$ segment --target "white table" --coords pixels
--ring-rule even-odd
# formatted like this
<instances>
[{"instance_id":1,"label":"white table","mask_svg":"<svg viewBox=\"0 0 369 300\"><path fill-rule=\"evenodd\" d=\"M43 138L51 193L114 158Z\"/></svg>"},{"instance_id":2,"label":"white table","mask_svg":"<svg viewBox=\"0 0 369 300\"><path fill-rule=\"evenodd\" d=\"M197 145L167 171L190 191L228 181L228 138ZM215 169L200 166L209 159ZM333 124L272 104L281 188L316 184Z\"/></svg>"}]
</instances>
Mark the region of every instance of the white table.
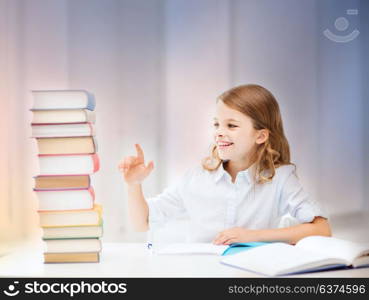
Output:
<instances>
[{"instance_id":1,"label":"white table","mask_svg":"<svg viewBox=\"0 0 369 300\"><path fill-rule=\"evenodd\" d=\"M46 264L43 263L43 246L41 242L26 243L21 245L10 253L4 256L0 257L0 277L111 277L119 277L123 278L142 277L263 277L255 273L248 272L223 265L219 263L220 256L212 255L150 255L144 243L103 243L103 248L100 263ZM290 277L369 277L369 268L361 268L363 269L340 270L306 274L296 275Z\"/></svg>"}]
</instances>

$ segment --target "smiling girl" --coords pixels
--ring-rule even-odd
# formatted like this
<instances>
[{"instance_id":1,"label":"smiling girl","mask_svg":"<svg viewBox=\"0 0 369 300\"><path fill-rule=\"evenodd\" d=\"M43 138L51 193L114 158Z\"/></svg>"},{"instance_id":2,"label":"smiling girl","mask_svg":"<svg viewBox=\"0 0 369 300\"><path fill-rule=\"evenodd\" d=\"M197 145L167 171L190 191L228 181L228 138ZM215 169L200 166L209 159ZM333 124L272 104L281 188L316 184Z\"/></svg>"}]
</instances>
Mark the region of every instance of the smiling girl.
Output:
<instances>
[{"instance_id":1,"label":"smiling girl","mask_svg":"<svg viewBox=\"0 0 369 300\"><path fill-rule=\"evenodd\" d=\"M189 218L188 242L212 242L216 244L229 244L237 242L266 241L280 241L294 244L302 238L311 235L331 236L331 232L327 216L322 210L318 202L314 201L303 189L297 177L295 167L290 161L289 145L284 133L279 106L273 95L266 89L258 85L242 85L231 89L218 97L216 105L216 114L214 118L214 143L209 157L205 158L201 166L190 168L177 183L167 188L158 196L146 199L143 194L141 184L153 169L153 161L145 165L143 149L136 143L137 156L126 157L119 165L128 189L129 214L137 231L146 231L154 225L160 225L185 212ZM285 226L286 217L293 221L292 226Z\"/></svg>"}]
</instances>

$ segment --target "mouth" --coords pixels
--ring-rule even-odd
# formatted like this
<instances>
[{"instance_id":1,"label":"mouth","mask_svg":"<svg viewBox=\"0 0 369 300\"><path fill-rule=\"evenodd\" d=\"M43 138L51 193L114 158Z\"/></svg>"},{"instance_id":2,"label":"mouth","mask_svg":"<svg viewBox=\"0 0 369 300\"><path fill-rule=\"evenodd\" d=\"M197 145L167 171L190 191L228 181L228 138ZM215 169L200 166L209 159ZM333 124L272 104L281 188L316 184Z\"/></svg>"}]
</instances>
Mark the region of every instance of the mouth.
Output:
<instances>
[{"instance_id":1,"label":"mouth","mask_svg":"<svg viewBox=\"0 0 369 300\"><path fill-rule=\"evenodd\" d=\"M221 142L217 143L218 148L221 149L227 149L233 145L235 143L228 143Z\"/></svg>"}]
</instances>

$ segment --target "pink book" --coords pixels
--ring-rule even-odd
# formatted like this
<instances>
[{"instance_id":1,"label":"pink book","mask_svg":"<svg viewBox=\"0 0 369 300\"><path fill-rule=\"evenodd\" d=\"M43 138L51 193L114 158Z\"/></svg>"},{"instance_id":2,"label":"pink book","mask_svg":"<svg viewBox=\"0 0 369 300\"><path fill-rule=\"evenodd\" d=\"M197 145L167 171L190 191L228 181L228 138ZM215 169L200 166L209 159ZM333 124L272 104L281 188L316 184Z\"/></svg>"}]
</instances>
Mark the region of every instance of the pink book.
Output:
<instances>
[{"instance_id":1,"label":"pink book","mask_svg":"<svg viewBox=\"0 0 369 300\"><path fill-rule=\"evenodd\" d=\"M48 154L38 155L39 161L40 171L40 175L46 176L50 175L77 175L90 174L94 173L98 171L100 167L99 157L97 153L92 154L61 154L63 155L55 154Z\"/></svg>"}]
</instances>

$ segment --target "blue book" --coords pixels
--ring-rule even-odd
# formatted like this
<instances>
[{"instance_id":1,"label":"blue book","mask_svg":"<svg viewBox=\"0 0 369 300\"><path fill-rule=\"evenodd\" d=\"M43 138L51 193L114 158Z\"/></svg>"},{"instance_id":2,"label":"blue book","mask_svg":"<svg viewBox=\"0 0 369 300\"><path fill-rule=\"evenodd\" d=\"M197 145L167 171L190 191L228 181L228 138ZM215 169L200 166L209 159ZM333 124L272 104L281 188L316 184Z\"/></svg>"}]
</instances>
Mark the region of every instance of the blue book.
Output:
<instances>
[{"instance_id":1,"label":"blue book","mask_svg":"<svg viewBox=\"0 0 369 300\"><path fill-rule=\"evenodd\" d=\"M229 246L222 254L222 256L231 255L241 252L249 250L256 247L264 245L269 244L269 242L250 242L246 243L234 243Z\"/></svg>"},{"instance_id":2,"label":"blue book","mask_svg":"<svg viewBox=\"0 0 369 300\"><path fill-rule=\"evenodd\" d=\"M369 243L358 243L333 237L317 236L308 236L298 241L295 245L279 242L273 242L261 247L253 247L248 251L237 253L233 255L222 258L221 263L229 266L270 276L276 276L332 270L350 268L360 268L369 267Z\"/></svg>"},{"instance_id":3,"label":"blue book","mask_svg":"<svg viewBox=\"0 0 369 300\"><path fill-rule=\"evenodd\" d=\"M92 111L94 110L96 105L94 95L89 92L85 90L32 90L33 100L33 104L32 111L39 110L57 110L86 109Z\"/></svg>"}]
</instances>

